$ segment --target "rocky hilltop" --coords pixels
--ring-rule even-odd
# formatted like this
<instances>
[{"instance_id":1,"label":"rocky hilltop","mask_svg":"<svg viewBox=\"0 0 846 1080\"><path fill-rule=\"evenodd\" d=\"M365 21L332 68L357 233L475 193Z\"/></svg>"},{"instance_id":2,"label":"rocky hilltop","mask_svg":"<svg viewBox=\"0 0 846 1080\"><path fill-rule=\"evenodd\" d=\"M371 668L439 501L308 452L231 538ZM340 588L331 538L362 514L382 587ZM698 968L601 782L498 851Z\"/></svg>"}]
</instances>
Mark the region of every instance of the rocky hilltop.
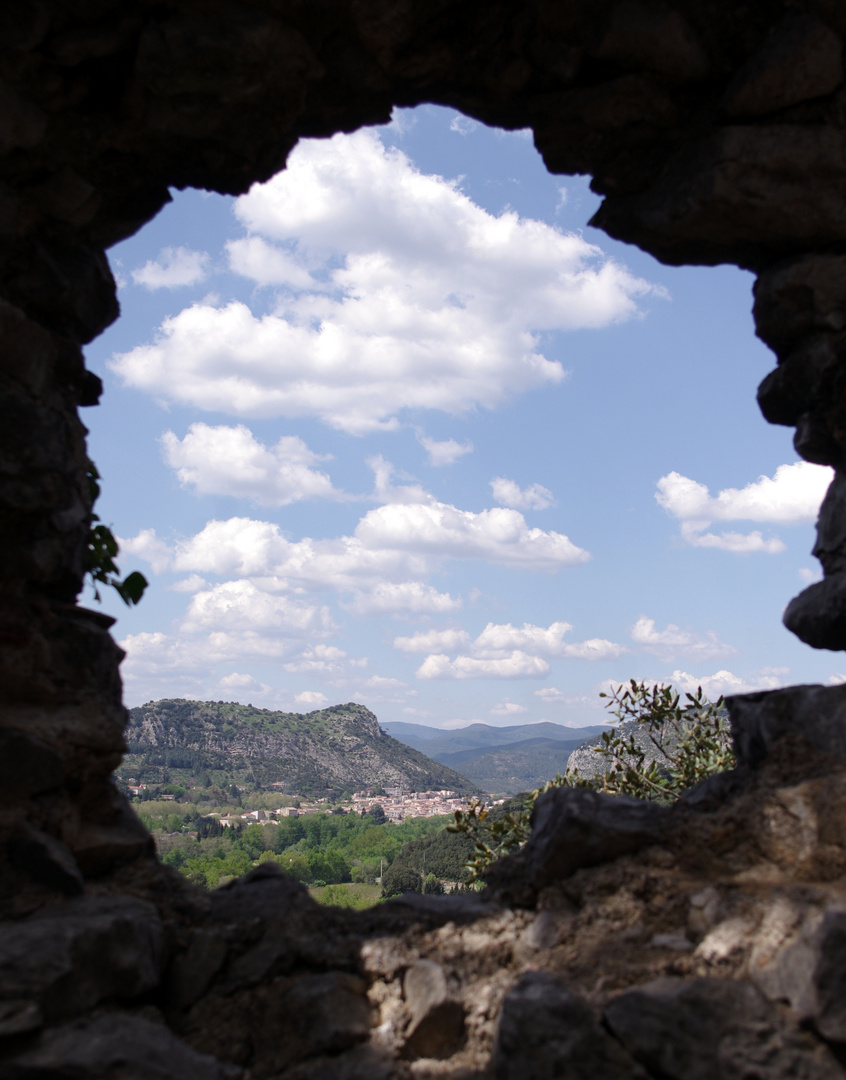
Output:
<instances>
[{"instance_id":1,"label":"rocky hilltop","mask_svg":"<svg viewBox=\"0 0 846 1080\"><path fill-rule=\"evenodd\" d=\"M132 709L126 735L129 750L120 772L126 776L157 770L184 770L245 776L262 785L283 784L288 791L305 792L332 787L348 790L368 786L402 787L412 791L447 788L462 792L473 790L473 785L458 773L394 739L382 730L375 715L362 705L350 703L302 714L272 711L234 703L165 699Z\"/></svg>"}]
</instances>

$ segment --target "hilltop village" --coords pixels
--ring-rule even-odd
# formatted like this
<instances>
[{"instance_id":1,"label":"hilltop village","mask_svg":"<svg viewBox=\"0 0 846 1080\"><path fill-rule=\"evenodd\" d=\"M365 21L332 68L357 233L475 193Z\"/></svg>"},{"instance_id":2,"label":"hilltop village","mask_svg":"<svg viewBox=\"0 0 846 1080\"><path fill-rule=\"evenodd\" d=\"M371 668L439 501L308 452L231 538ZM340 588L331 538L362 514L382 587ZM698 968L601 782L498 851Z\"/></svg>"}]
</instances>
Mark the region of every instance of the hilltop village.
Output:
<instances>
[{"instance_id":1,"label":"hilltop village","mask_svg":"<svg viewBox=\"0 0 846 1080\"><path fill-rule=\"evenodd\" d=\"M398 823L408 818L423 818L450 815L466 806L466 798L449 789L421 792L410 792L397 788L386 788L384 794L374 794L374 789L368 788L354 793L350 800L334 804L327 798L310 801L295 798L295 805L284 805L275 810L258 809L224 813L210 812L205 816L217 820L221 826L230 827L247 824L271 825L285 819L323 813L363 815L380 807L386 821ZM147 785L129 784L129 794L139 797L148 789ZM156 798L165 801L176 801L176 795L156 793ZM504 800L495 800L489 795L485 800L488 805L496 805Z\"/></svg>"},{"instance_id":2,"label":"hilltop village","mask_svg":"<svg viewBox=\"0 0 846 1080\"><path fill-rule=\"evenodd\" d=\"M241 814L209 815L217 818L222 826L231 826L244 823L273 824L284 818L296 817L319 813L355 813L361 815L367 812L373 812L375 806L381 807L386 820L398 823L408 818L432 817L452 814L466 805L466 800L450 790L419 792L404 792L400 789L387 789L385 795L374 795L370 789L354 793L351 801L329 806L327 798L312 802L300 801L298 806L284 806L275 811L255 810Z\"/></svg>"}]
</instances>

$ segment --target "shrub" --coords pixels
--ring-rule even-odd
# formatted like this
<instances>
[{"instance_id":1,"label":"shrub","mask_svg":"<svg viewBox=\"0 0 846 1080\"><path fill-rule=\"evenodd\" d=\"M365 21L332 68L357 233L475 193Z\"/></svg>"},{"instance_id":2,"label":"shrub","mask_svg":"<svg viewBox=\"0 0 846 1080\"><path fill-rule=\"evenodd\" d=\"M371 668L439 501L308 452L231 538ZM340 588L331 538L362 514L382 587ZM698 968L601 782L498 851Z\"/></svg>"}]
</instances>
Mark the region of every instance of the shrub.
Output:
<instances>
[{"instance_id":1,"label":"shrub","mask_svg":"<svg viewBox=\"0 0 846 1080\"><path fill-rule=\"evenodd\" d=\"M517 807L500 813L477 800L469 800L467 809L455 812L455 822L447 826L449 831L464 834L473 841L474 853L467 863L471 883L480 888L483 871L498 858L520 848L529 837L531 813L538 797L551 788L574 785L613 795L627 795L670 804L688 788L706 777L733 767L735 760L722 698L713 704L704 697L700 686L694 695L687 692L685 705L671 686L661 684L651 685L632 679L627 686L619 685L608 697L606 706L622 725L638 724L646 739L636 740L634 734L626 734L618 727L604 733L598 746L592 747L606 768L592 776L580 776L575 769L557 777L519 799Z\"/></svg>"}]
</instances>

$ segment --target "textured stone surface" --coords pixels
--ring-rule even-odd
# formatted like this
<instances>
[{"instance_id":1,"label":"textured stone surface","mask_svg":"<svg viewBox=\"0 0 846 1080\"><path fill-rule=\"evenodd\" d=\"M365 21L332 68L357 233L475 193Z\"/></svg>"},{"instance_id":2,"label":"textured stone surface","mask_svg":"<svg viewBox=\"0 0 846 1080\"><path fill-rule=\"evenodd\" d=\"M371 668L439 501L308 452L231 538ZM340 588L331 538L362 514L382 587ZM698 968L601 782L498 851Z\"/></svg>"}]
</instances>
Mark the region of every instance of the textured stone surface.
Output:
<instances>
[{"instance_id":1,"label":"textured stone surface","mask_svg":"<svg viewBox=\"0 0 846 1080\"><path fill-rule=\"evenodd\" d=\"M255 1078L489 1077L495 1043L501 1076L634 1075L629 1052L662 1078L842 1076L825 1044L844 1042L840 964L846 848L843 691L810 686L733 699L732 715L742 768L697 789L673 813L585 792L556 793L541 800L530 845L496 871L487 897L403 899L359 915L316 908L300 887L264 870L208 899L156 862L150 841L108 779L124 748L119 660L107 617L74 606L84 570L90 505L83 426L76 408L97 402L102 385L84 367L82 349L119 311L104 248L138 230L185 184L236 194L280 169L295 141L388 120L393 104L445 103L489 124L534 130L537 147L552 171L590 173L603 202L594 223L670 263L734 263L757 271L754 319L779 363L758 391L765 419L795 427L799 455L839 470L822 510L816 550L826 576L789 604L784 621L802 640L819 648L846 649L846 225L846 12L839 0L734 5L714 0L496 0L487 4L361 0L188 2L8 0L0 7L0 705L0 1051L4 1076L93 1078L231 1077L244 1064ZM426 1019L446 1006L463 1027L440 1061L421 1056ZM593 1009L603 1009L627 1052L598 1027Z\"/></svg>"},{"instance_id":2,"label":"textured stone surface","mask_svg":"<svg viewBox=\"0 0 846 1080\"><path fill-rule=\"evenodd\" d=\"M461 1039L464 1023L464 1011L461 1003L450 991L446 974L442 966L430 960L419 960L406 971L403 982L403 992L412 1019L407 1034L407 1044L412 1052L422 1057L441 1058L451 1056Z\"/></svg>"},{"instance_id":3,"label":"textured stone surface","mask_svg":"<svg viewBox=\"0 0 846 1080\"><path fill-rule=\"evenodd\" d=\"M846 912L830 911L825 915L813 942L814 965L812 978L813 1000L810 1016L819 1032L827 1039L841 1044L846 1042ZM799 983L799 979L794 979L793 984Z\"/></svg>"},{"instance_id":4,"label":"textured stone surface","mask_svg":"<svg viewBox=\"0 0 846 1080\"><path fill-rule=\"evenodd\" d=\"M106 1014L92 1021L84 1020L48 1031L31 1047L5 1058L0 1055L0 1069L7 1080L138 1080L237 1080L242 1074L240 1069L225 1065L207 1055L199 1055L162 1025L140 1018Z\"/></svg>"},{"instance_id":5,"label":"textured stone surface","mask_svg":"<svg viewBox=\"0 0 846 1080\"><path fill-rule=\"evenodd\" d=\"M662 841L670 828L670 811L656 804L623 796L608 796L587 789L566 787L549 790L534 805L532 831L528 842L516 855L493 864L486 878L495 892L501 892L518 902L531 902L534 895L546 886L566 878L581 868L589 867Z\"/></svg>"},{"instance_id":6,"label":"textured stone surface","mask_svg":"<svg viewBox=\"0 0 846 1080\"><path fill-rule=\"evenodd\" d=\"M80 1015L106 999L131 1000L148 992L158 985L166 960L163 926L153 905L130 897L98 898L84 896L26 920L0 924L0 1000L23 1000L36 1002L47 1021Z\"/></svg>"},{"instance_id":7,"label":"textured stone surface","mask_svg":"<svg viewBox=\"0 0 846 1080\"><path fill-rule=\"evenodd\" d=\"M844 1075L832 1053L806 1044L800 1035L782 1027L776 1008L748 983L702 978L690 981L662 979L620 995L605 1009L604 1020L629 1053L651 1073L672 1080L712 1080L716 1075L727 1080L741 1080L753 1076L762 1080L785 1077L807 1080L836 1080Z\"/></svg>"},{"instance_id":8,"label":"textured stone surface","mask_svg":"<svg viewBox=\"0 0 846 1080\"><path fill-rule=\"evenodd\" d=\"M527 972L510 992L503 1005L495 1056L495 1080L549 1080L564 1076L571 1080L646 1080L647 1074L634 1060L597 1022L587 1003L571 992L554 976L545 972Z\"/></svg>"},{"instance_id":9,"label":"textured stone surface","mask_svg":"<svg viewBox=\"0 0 846 1080\"><path fill-rule=\"evenodd\" d=\"M83 878L78 864L67 846L54 837L23 823L11 837L9 845L9 855L12 866L21 871L27 876L55 891L69 895L79 895L83 890Z\"/></svg>"},{"instance_id":10,"label":"textured stone surface","mask_svg":"<svg viewBox=\"0 0 846 1080\"><path fill-rule=\"evenodd\" d=\"M846 687L838 686L808 685L727 697L726 704L730 715L734 745L739 761L754 768L762 764L779 740L789 739L822 754L840 756L846 754ZM801 769L801 757L797 763Z\"/></svg>"}]
</instances>

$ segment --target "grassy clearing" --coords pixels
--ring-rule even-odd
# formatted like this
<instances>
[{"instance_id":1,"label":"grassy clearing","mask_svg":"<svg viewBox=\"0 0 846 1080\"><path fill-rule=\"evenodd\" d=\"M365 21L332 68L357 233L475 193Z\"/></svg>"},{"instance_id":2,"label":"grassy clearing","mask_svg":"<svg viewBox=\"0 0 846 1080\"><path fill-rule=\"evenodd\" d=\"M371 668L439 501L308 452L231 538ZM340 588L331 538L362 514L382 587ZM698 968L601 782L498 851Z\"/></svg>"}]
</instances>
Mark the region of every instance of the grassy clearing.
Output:
<instances>
[{"instance_id":1,"label":"grassy clearing","mask_svg":"<svg viewBox=\"0 0 846 1080\"><path fill-rule=\"evenodd\" d=\"M318 902L327 906L334 906L362 910L381 902L381 891L380 886L360 883L342 883L310 888L309 893Z\"/></svg>"}]
</instances>

